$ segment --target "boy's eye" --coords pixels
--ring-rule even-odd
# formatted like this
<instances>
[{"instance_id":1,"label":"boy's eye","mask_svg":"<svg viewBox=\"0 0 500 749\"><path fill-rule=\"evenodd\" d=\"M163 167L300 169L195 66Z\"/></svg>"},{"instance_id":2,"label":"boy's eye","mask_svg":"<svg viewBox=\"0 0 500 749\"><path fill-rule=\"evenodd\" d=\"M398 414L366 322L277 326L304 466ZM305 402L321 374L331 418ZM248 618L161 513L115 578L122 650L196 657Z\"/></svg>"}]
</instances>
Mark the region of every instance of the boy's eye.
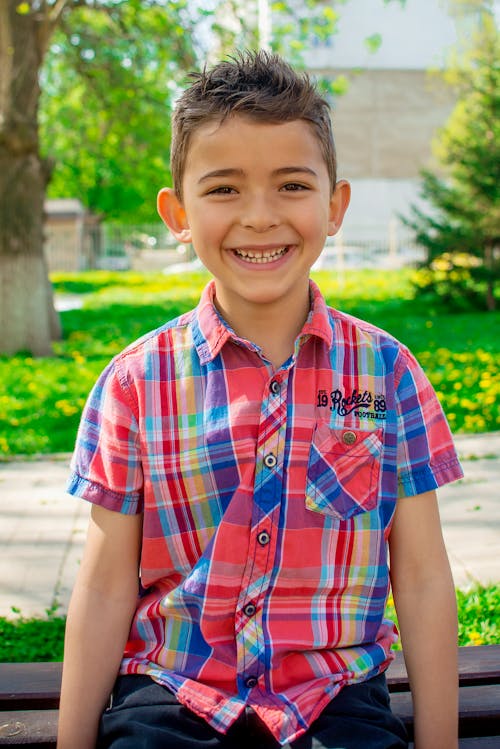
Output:
<instances>
[{"instance_id":1,"label":"boy's eye","mask_svg":"<svg viewBox=\"0 0 500 749\"><path fill-rule=\"evenodd\" d=\"M207 194L211 195L214 194L227 195L232 194L235 192L234 188L227 186L221 186L209 190Z\"/></svg>"},{"instance_id":2,"label":"boy's eye","mask_svg":"<svg viewBox=\"0 0 500 749\"><path fill-rule=\"evenodd\" d=\"M287 191L296 191L307 190L308 188L307 186L302 184L296 183L286 183L282 188L282 190Z\"/></svg>"}]
</instances>

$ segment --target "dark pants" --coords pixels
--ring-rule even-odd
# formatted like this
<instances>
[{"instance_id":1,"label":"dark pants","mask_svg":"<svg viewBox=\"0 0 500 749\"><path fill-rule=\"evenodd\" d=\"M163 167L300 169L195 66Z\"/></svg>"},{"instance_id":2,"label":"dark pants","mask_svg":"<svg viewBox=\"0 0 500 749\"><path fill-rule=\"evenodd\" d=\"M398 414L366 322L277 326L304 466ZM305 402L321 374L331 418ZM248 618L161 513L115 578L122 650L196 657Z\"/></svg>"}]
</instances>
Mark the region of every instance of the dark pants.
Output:
<instances>
[{"instance_id":1,"label":"dark pants","mask_svg":"<svg viewBox=\"0 0 500 749\"><path fill-rule=\"evenodd\" d=\"M131 675L118 678L113 695L113 705L102 715L97 749L189 749L199 747L227 749L280 749L278 743L251 709L246 709L225 735L221 734L177 701L171 692L148 677ZM385 676L380 675L366 682L345 687L328 705L306 733L285 747L296 749L405 749L408 745L404 724L391 712Z\"/></svg>"}]
</instances>

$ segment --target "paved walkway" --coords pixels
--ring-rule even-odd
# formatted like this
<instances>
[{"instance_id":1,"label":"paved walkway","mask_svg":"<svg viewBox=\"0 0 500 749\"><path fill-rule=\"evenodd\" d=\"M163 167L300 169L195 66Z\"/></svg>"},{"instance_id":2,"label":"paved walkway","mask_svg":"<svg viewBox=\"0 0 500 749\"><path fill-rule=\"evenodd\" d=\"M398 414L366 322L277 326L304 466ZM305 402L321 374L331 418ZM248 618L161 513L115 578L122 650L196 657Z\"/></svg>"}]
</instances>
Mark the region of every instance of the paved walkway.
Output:
<instances>
[{"instance_id":1,"label":"paved walkway","mask_svg":"<svg viewBox=\"0 0 500 749\"><path fill-rule=\"evenodd\" d=\"M41 460L0 462L0 616L11 616L13 607L20 609L24 616L41 615L53 605L59 603L58 611L65 612L83 548L89 508L86 502L69 497L64 490L68 473L69 456L48 456ZM456 585L463 588L477 580L483 583L500 581L500 433L472 436L457 436L456 442L464 467L465 479L442 488L439 493L443 529Z\"/></svg>"}]
</instances>

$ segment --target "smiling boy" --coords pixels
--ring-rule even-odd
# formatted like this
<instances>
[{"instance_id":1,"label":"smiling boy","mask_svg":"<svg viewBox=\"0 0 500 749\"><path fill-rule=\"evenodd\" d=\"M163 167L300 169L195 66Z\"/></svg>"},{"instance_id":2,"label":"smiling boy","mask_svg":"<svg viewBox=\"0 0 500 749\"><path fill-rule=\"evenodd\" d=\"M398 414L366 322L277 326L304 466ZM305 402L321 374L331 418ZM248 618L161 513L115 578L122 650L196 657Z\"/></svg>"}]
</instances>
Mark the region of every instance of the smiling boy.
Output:
<instances>
[{"instance_id":1,"label":"smiling boy","mask_svg":"<svg viewBox=\"0 0 500 749\"><path fill-rule=\"evenodd\" d=\"M178 241L190 243L213 277L197 308L142 338L114 359L98 380L82 416L69 491L93 503L86 548L68 612L58 749L109 747L115 749L209 747L273 749L279 746L372 749L408 746L404 726L391 712L384 674L398 633L383 614L391 583L414 700L416 749L454 749L457 745L456 611L453 585L440 527L435 488L462 475L447 425L436 396L412 355L389 334L329 307L308 275L328 236L337 233L350 199L349 183L338 180L328 107L306 76L299 76L276 55L244 54L197 75L178 102L173 122L172 165L174 187L159 192L158 211ZM112 689L112 706L104 710Z\"/></svg>"},{"instance_id":2,"label":"smiling boy","mask_svg":"<svg viewBox=\"0 0 500 749\"><path fill-rule=\"evenodd\" d=\"M216 280L216 305L223 317L241 336L261 346L265 354L277 369L292 354L295 340L309 313L309 270L323 249L326 236L334 234L340 225L349 201L349 186L345 181L339 182L333 195L328 172L318 140L309 124L304 119L281 123L258 122L234 115L223 123L211 122L200 126L192 133L183 176L181 202L172 189L163 189L158 196L159 212L178 240L193 243L198 256Z\"/></svg>"}]
</instances>

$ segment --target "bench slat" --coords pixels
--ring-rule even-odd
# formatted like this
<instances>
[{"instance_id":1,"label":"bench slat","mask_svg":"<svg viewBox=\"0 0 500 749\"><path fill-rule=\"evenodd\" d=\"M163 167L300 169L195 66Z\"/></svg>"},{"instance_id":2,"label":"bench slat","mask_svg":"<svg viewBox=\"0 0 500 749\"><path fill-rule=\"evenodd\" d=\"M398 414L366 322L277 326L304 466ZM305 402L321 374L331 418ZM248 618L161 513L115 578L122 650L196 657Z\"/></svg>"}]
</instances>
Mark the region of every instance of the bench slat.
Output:
<instances>
[{"instance_id":1,"label":"bench slat","mask_svg":"<svg viewBox=\"0 0 500 749\"><path fill-rule=\"evenodd\" d=\"M46 662L37 667L30 663L0 663L0 707L17 709L13 705L37 708L57 707L60 689L62 664ZM500 645L461 648L459 660L460 682L461 686L500 683ZM390 666L387 673L388 684L391 692L404 691L408 690L408 680L402 652L397 651L395 660Z\"/></svg>"},{"instance_id":2,"label":"bench slat","mask_svg":"<svg viewBox=\"0 0 500 749\"><path fill-rule=\"evenodd\" d=\"M42 715L35 711L17 712L11 713L3 713L0 728L0 744L4 746L33 746L39 749L51 749L55 747L57 723L57 711L45 711ZM459 749L499 749L499 738L495 736L489 737L465 738L459 739ZM43 731L40 727L41 720L43 725ZM41 717L46 717L44 724Z\"/></svg>"},{"instance_id":3,"label":"bench slat","mask_svg":"<svg viewBox=\"0 0 500 749\"><path fill-rule=\"evenodd\" d=\"M0 709L53 709L58 708L61 682L62 664L58 662L47 662L39 664L23 663L0 663Z\"/></svg>"},{"instance_id":4,"label":"bench slat","mask_svg":"<svg viewBox=\"0 0 500 749\"><path fill-rule=\"evenodd\" d=\"M497 748L500 744L500 739L498 735L500 728L500 684L496 685L489 685L462 687L459 692L459 710L460 714L459 731L461 737L488 736L496 736ZM409 727L413 721L412 701L410 692L397 692L391 694L391 705L393 710L405 723Z\"/></svg>"},{"instance_id":5,"label":"bench slat","mask_svg":"<svg viewBox=\"0 0 500 749\"><path fill-rule=\"evenodd\" d=\"M10 711L0 713L0 745L5 746L19 746L34 745L39 749L43 749L55 746L55 739L57 731L58 710L44 710L42 711Z\"/></svg>"},{"instance_id":6,"label":"bench slat","mask_svg":"<svg viewBox=\"0 0 500 749\"><path fill-rule=\"evenodd\" d=\"M460 647L459 652L459 670L460 686L495 684L500 682L500 645L485 645L481 646ZM404 691L408 690L408 679L402 651L396 651L394 660L387 671L387 681L391 692Z\"/></svg>"},{"instance_id":7,"label":"bench slat","mask_svg":"<svg viewBox=\"0 0 500 749\"><path fill-rule=\"evenodd\" d=\"M5 711L0 714L0 746L35 746L39 749L47 749L54 747L57 728L57 710ZM498 717L492 717L491 712L498 711L500 696L500 687L483 686L463 688L460 694L461 725L460 732L473 736L478 729L483 734L489 732L493 734L498 730ZM500 737L492 735L479 738L462 738L459 743L461 749L499 749ZM391 698L393 709L406 723L410 723L412 716L410 693L396 693Z\"/></svg>"}]
</instances>

